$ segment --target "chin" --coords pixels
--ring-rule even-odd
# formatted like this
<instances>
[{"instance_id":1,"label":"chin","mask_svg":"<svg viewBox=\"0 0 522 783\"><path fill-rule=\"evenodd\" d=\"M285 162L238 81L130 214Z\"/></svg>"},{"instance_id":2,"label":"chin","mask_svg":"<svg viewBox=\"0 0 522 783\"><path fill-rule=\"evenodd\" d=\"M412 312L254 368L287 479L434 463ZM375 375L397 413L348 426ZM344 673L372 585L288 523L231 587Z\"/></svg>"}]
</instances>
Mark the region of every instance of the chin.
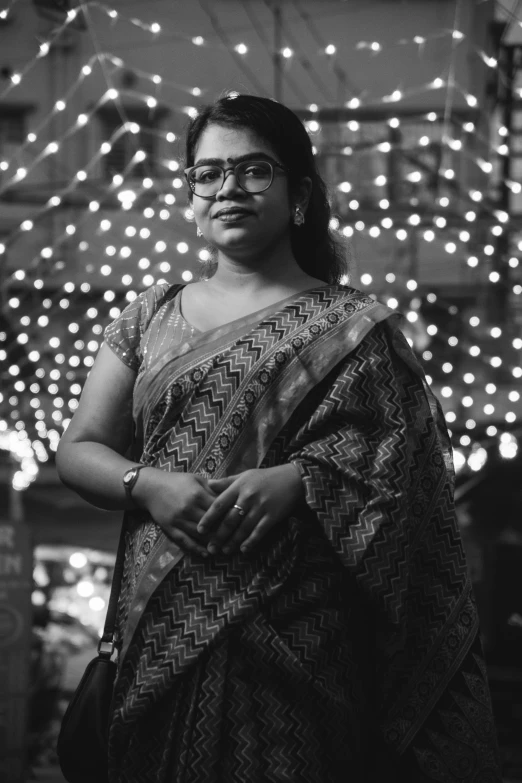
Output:
<instances>
[{"instance_id":1,"label":"chin","mask_svg":"<svg viewBox=\"0 0 522 783\"><path fill-rule=\"evenodd\" d=\"M260 244L260 237L254 235L250 232L239 227L228 229L225 236L221 235L217 238L213 238L209 241L219 250L225 252L228 250L243 248L246 250L251 249L253 252Z\"/></svg>"}]
</instances>

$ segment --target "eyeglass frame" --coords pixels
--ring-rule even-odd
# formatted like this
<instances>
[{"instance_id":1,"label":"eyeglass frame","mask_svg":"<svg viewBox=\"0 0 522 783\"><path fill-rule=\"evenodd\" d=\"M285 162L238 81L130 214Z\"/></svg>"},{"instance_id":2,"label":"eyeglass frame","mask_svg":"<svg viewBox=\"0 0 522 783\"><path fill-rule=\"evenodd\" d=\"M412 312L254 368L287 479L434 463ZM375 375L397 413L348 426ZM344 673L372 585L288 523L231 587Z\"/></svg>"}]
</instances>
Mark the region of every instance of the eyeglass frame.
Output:
<instances>
[{"instance_id":1,"label":"eyeglass frame","mask_svg":"<svg viewBox=\"0 0 522 783\"><path fill-rule=\"evenodd\" d=\"M216 198L218 192L224 186L228 173L233 172L238 186L245 192L251 195L254 195L265 192L270 188L274 180L276 166L288 175L288 169L283 165L275 161L260 158L240 161L233 165L226 168L217 164L210 164L201 163L184 169L184 174L188 185L193 195L205 200L212 200ZM269 184L261 190L255 191L249 191L240 184L236 171L238 167L250 163L265 163L270 167L271 173L271 178ZM223 179L216 193L211 196L201 196L195 193L195 185L190 180L190 172L199 167L209 165L222 171Z\"/></svg>"}]
</instances>

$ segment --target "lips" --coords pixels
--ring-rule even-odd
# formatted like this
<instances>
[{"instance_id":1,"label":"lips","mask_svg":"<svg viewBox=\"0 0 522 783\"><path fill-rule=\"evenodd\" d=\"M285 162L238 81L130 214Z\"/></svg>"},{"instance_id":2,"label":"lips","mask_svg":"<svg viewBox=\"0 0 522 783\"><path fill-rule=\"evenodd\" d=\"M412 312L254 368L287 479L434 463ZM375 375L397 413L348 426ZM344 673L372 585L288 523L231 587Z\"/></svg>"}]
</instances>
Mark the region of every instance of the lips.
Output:
<instances>
[{"instance_id":1,"label":"lips","mask_svg":"<svg viewBox=\"0 0 522 783\"><path fill-rule=\"evenodd\" d=\"M213 217L216 219L222 219L231 220L242 217L252 215L253 213L246 209L239 207L230 207L219 210Z\"/></svg>"}]
</instances>

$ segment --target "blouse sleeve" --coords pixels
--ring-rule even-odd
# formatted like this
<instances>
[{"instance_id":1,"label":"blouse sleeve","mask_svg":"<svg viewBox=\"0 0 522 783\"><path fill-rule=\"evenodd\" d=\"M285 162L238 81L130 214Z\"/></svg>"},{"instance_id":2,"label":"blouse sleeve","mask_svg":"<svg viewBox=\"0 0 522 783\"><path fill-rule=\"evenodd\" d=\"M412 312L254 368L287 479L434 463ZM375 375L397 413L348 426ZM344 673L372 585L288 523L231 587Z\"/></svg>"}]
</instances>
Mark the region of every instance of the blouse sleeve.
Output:
<instances>
[{"instance_id":1,"label":"blouse sleeve","mask_svg":"<svg viewBox=\"0 0 522 783\"><path fill-rule=\"evenodd\" d=\"M156 310L160 299L171 285L167 283L161 283L150 287L138 295L135 300L128 305L117 318L106 327L104 337L106 343L122 362L137 373L143 358L141 348L142 338Z\"/></svg>"}]
</instances>

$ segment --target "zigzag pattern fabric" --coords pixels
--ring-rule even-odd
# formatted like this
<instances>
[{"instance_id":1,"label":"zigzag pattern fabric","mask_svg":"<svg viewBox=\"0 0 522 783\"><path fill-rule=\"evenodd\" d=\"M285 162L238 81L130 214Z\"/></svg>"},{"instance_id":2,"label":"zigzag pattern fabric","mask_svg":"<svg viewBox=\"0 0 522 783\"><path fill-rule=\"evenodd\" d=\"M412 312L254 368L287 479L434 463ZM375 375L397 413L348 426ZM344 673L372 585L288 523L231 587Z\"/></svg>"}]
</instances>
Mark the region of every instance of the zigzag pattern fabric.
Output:
<instances>
[{"instance_id":1,"label":"zigzag pattern fabric","mask_svg":"<svg viewBox=\"0 0 522 783\"><path fill-rule=\"evenodd\" d=\"M297 300L215 354L188 358L177 374L165 369L150 386L150 405L143 418L144 450L150 464L225 476L254 445L262 468L293 461L302 474L307 502L250 555L183 556L149 593L120 663L110 735L110 783L333 783L382 781L401 783L501 783L486 672L480 649L477 615L453 507L451 457L441 414L401 333L388 322L364 324L375 303L350 289L333 286ZM129 532L127 579L120 607L121 635L142 592L162 535L148 519ZM297 378L310 380L297 405L284 407L284 393ZM334 350L329 367L326 359L333 341L342 342L339 361ZM350 331L335 331L349 321Z\"/></svg>"}]
</instances>

